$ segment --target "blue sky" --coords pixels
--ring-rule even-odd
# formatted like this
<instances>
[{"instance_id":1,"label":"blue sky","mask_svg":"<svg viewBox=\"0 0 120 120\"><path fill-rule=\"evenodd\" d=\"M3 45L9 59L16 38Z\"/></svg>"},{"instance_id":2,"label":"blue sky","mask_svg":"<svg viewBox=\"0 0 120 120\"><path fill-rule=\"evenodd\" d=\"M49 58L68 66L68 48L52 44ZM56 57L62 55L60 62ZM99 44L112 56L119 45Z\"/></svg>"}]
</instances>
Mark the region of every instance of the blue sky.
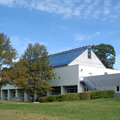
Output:
<instances>
[{"instance_id":1,"label":"blue sky","mask_svg":"<svg viewBox=\"0 0 120 120\"><path fill-rule=\"evenodd\" d=\"M22 54L28 45L30 43L35 44L33 43L39 42L40 44L44 44L47 48L49 54L51 54L63 51L80 47L88 45L97 45L101 43L110 44L115 48L116 54L116 62L113 68L120 70L120 0L0 0L0 33L4 33L4 34L9 36L13 47L17 50L19 54Z\"/></svg>"}]
</instances>

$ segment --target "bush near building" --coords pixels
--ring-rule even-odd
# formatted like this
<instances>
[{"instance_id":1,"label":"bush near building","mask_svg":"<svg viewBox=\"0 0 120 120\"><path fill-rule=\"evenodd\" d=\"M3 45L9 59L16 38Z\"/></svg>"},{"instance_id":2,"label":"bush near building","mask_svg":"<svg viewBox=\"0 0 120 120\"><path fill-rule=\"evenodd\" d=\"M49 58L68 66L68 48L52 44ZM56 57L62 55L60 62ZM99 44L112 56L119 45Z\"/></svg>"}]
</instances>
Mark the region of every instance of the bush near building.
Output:
<instances>
[{"instance_id":1,"label":"bush near building","mask_svg":"<svg viewBox=\"0 0 120 120\"><path fill-rule=\"evenodd\" d=\"M37 100L40 102L53 102L68 101L74 101L85 100L89 100L103 98L113 98L115 93L115 91L113 90L100 90L96 91L91 91L79 93L74 93L59 95L53 95L45 97L41 97Z\"/></svg>"}]
</instances>

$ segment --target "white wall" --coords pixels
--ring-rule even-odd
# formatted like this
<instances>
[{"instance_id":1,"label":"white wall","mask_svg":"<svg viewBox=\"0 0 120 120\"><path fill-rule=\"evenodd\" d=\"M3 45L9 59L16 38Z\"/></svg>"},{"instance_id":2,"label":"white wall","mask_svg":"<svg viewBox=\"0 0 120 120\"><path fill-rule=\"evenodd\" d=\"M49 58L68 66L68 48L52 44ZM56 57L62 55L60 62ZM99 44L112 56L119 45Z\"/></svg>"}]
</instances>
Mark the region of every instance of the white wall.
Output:
<instances>
[{"instance_id":1,"label":"white wall","mask_svg":"<svg viewBox=\"0 0 120 120\"><path fill-rule=\"evenodd\" d=\"M61 94L63 94L67 93L65 85L66 86L78 86L79 74L79 69L78 71L79 67L78 65L74 65L72 66L67 66L56 68L54 69L56 74L55 76L55 80L54 77L52 81L50 84L53 86L60 86L61 88ZM51 93L50 93L46 95L51 95ZM60 80L59 78L60 76Z\"/></svg>"},{"instance_id":2,"label":"white wall","mask_svg":"<svg viewBox=\"0 0 120 120\"><path fill-rule=\"evenodd\" d=\"M77 85L78 84L78 80L79 76L78 78L79 74L78 76L79 72L78 74L79 70L78 71L79 66L77 65L73 65L75 66L68 66L56 68L54 70L56 71L54 72L58 74L55 75L55 80L54 78L50 84L54 86L64 86ZM59 78L60 76L60 80Z\"/></svg>"},{"instance_id":3,"label":"white wall","mask_svg":"<svg viewBox=\"0 0 120 120\"><path fill-rule=\"evenodd\" d=\"M81 79L81 77L90 76L103 75L105 75L105 73L110 74L120 73L120 71L111 69L104 68L100 68L85 66L79 65L79 79Z\"/></svg>"},{"instance_id":4,"label":"white wall","mask_svg":"<svg viewBox=\"0 0 120 120\"><path fill-rule=\"evenodd\" d=\"M120 71L111 69L103 68L98 68L85 66L79 65L79 74L78 87L78 92L84 92L84 88L83 84L82 84L79 82L83 80L83 77L92 76L101 75L105 75L105 73L110 74L120 73Z\"/></svg>"},{"instance_id":5,"label":"white wall","mask_svg":"<svg viewBox=\"0 0 120 120\"><path fill-rule=\"evenodd\" d=\"M69 64L69 66L78 64L81 65L93 67L101 68L105 68L105 67L95 54L91 49L91 59L88 58L88 49L85 51L74 60Z\"/></svg>"}]
</instances>

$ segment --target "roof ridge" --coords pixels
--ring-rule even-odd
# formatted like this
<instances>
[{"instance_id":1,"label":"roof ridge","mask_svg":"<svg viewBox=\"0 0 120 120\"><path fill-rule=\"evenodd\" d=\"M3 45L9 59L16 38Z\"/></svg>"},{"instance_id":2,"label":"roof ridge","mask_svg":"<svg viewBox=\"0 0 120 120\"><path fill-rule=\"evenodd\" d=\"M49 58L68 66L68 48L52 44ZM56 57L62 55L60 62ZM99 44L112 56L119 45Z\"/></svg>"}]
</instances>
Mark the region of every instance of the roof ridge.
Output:
<instances>
[{"instance_id":1,"label":"roof ridge","mask_svg":"<svg viewBox=\"0 0 120 120\"><path fill-rule=\"evenodd\" d=\"M87 46L85 46L73 49L61 52L49 55L50 57L53 56L59 55L64 53L68 53L69 52L78 50L86 48L91 48L91 46L89 45Z\"/></svg>"}]
</instances>

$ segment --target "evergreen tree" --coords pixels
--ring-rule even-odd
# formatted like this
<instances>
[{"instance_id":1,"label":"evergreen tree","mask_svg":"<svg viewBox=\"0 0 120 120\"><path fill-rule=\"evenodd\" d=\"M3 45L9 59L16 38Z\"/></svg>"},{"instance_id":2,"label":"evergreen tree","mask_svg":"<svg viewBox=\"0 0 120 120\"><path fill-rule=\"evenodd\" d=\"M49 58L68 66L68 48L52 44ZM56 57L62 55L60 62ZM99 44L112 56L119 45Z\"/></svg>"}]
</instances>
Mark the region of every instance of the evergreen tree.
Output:
<instances>
[{"instance_id":1,"label":"evergreen tree","mask_svg":"<svg viewBox=\"0 0 120 120\"><path fill-rule=\"evenodd\" d=\"M105 66L106 68L110 68L113 69L113 66L115 62L115 58L116 56L115 51L113 46L108 44L101 44L97 45L92 45L91 47L92 49L101 61Z\"/></svg>"},{"instance_id":2,"label":"evergreen tree","mask_svg":"<svg viewBox=\"0 0 120 120\"><path fill-rule=\"evenodd\" d=\"M12 48L12 45L10 43L10 38L5 35L2 33L0 33L0 88L3 84L8 83L9 78L9 74L12 73L10 71L13 66L13 60L16 59L16 54L17 56L16 50Z\"/></svg>"},{"instance_id":3,"label":"evergreen tree","mask_svg":"<svg viewBox=\"0 0 120 120\"><path fill-rule=\"evenodd\" d=\"M52 65L50 65L50 63L48 53L44 45L40 45L39 43L34 44L36 45L29 44L28 47L18 62L16 63L14 73L12 77L11 75L12 82L11 80L11 84L13 84L22 90L30 94L32 94L32 101L34 101L34 99L35 93L39 93L43 94L47 92L50 92L51 88L50 83L55 74L54 74Z\"/></svg>"}]
</instances>

